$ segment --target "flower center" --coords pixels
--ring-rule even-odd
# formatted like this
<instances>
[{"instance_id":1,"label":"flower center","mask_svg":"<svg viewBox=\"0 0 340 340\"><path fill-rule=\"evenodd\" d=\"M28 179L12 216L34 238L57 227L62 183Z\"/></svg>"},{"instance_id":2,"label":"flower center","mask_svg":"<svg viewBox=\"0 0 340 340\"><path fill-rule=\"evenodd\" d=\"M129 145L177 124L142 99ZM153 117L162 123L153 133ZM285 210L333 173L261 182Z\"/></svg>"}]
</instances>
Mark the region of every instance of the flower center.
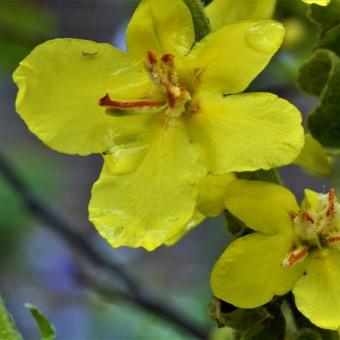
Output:
<instances>
[{"instance_id":1,"label":"flower center","mask_svg":"<svg viewBox=\"0 0 340 340\"><path fill-rule=\"evenodd\" d=\"M335 190L331 189L328 194L319 194L318 202L313 208L305 209L293 217L293 227L296 233L298 241L294 248L283 261L282 266L286 268L290 267L300 260L304 259L308 252L318 249L322 249L340 245L340 205L337 201L335 195Z\"/></svg>"},{"instance_id":2,"label":"flower center","mask_svg":"<svg viewBox=\"0 0 340 340\"><path fill-rule=\"evenodd\" d=\"M191 100L191 96L187 88L179 85L178 80L177 74L175 68L174 56L171 54L164 54L159 60L154 52L148 50L147 56L146 69L149 74L156 85L160 86L167 97L168 106L167 110L167 114L171 116L177 117L184 113L186 104Z\"/></svg>"},{"instance_id":3,"label":"flower center","mask_svg":"<svg viewBox=\"0 0 340 340\"><path fill-rule=\"evenodd\" d=\"M115 114L116 111L126 113L136 111L149 113L164 112L168 115L174 117L179 117L185 112L187 103L191 100L191 96L186 87L179 85L178 79L175 67L175 57L171 54L164 54L159 60L154 52L148 50L145 63L145 68L154 83L162 89L166 99L163 101L150 100L120 101L112 100L108 94L107 94L99 100L99 105L107 108L106 112L110 115Z\"/></svg>"}]
</instances>

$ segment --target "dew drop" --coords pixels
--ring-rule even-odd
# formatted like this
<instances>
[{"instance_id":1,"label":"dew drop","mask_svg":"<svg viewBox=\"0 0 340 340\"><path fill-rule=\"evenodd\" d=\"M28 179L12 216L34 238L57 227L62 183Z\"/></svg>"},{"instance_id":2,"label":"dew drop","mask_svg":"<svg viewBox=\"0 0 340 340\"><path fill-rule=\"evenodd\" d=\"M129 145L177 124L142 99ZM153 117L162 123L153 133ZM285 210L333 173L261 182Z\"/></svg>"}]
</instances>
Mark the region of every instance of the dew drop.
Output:
<instances>
[{"instance_id":1,"label":"dew drop","mask_svg":"<svg viewBox=\"0 0 340 340\"><path fill-rule=\"evenodd\" d=\"M275 22L264 22L266 23L261 23L251 27L248 30L245 38L247 43L251 48L260 52L267 53L273 53L278 49L282 42L284 36L285 30L282 24Z\"/></svg>"}]
</instances>

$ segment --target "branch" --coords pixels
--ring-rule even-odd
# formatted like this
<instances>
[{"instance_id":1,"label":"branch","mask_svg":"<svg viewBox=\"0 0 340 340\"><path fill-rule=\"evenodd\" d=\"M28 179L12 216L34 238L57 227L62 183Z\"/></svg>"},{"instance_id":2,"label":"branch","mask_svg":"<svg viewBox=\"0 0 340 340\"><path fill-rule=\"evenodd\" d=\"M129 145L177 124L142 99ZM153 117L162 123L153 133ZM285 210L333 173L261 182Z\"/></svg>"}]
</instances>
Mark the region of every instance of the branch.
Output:
<instances>
[{"instance_id":1,"label":"branch","mask_svg":"<svg viewBox=\"0 0 340 340\"><path fill-rule=\"evenodd\" d=\"M0 153L0 173L8 183L28 209L30 213L46 223L46 226L58 234L72 249L76 248L78 252L97 268L99 267L109 273L113 274L121 280L126 287L126 291L110 290L110 291L102 289L96 289L105 296L111 296L115 294L143 309L175 325L185 331L200 339L208 339L208 331L202 326L197 324L187 316L176 310L151 293L147 288L142 286L141 283L117 263L98 253L89 241L80 233L75 230L81 230L81 228L73 228L68 221L40 199L22 179L4 156ZM99 285L92 284L96 287Z\"/></svg>"}]
</instances>

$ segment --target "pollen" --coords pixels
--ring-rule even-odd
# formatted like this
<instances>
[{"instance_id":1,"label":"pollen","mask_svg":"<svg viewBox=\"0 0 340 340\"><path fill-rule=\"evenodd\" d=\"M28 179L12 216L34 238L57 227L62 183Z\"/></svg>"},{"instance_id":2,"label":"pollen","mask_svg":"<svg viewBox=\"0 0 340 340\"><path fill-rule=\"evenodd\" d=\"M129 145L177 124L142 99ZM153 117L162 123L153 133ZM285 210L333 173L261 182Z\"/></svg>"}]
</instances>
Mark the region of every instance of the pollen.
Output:
<instances>
[{"instance_id":1,"label":"pollen","mask_svg":"<svg viewBox=\"0 0 340 340\"><path fill-rule=\"evenodd\" d=\"M289 253L282 263L282 268L288 268L304 257L310 252L327 250L327 248L334 246L340 246L340 205L337 201L335 194L335 190L331 189L328 194L319 194L317 202L313 206L303 210L292 217L294 230L295 230L299 246Z\"/></svg>"},{"instance_id":2,"label":"pollen","mask_svg":"<svg viewBox=\"0 0 340 340\"><path fill-rule=\"evenodd\" d=\"M163 55L159 60L156 54L152 51L148 51L146 60L145 67L151 78L155 84L161 87L167 98L168 107L167 108L166 113L171 116L176 117L182 115L186 110L186 104L191 100L191 96L187 88L179 84L178 78L175 66L175 59L174 55L168 53Z\"/></svg>"},{"instance_id":3,"label":"pollen","mask_svg":"<svg viewBox=\"0 0 340 340\"><path fill-rule=\"evenodd\" d=\"M306 246L299 246L296 248L288 254L284 260L283 259L282 266L284 268L289 268L296 264L296 263L301 261L305 258L308 253L308 247Z\"/></svg>"}]
</instances>

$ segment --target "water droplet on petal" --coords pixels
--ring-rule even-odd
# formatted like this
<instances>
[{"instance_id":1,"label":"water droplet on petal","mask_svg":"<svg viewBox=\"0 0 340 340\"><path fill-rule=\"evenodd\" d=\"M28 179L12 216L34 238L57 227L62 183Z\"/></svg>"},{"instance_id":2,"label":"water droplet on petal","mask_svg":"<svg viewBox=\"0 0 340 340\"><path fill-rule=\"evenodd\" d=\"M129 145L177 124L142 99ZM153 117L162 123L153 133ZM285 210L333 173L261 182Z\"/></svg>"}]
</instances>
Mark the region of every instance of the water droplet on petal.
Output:
<instances>
[{"instance_id":1,"label":"water droplet on petal","mask_svg":"<svg viewBox=\"0 0 340 340\"><path fill-rule=\"evenodd\" d=\"M283 40L285 32L283 25L277 22L269 21L262 23L258 24L248 29L247 33L245 38L247 43L251 48L264 53L274 53L280 46Z\"/></svg>"},{"instance_id":2,"label":"water droplet on petal","mask_svg":"<svg viewBox=\"0 0 340 340\"><path fill-rule=\"evenodd\" d=\"M121 174L125 174L134 170L142 161L147 151L148 145L140 145L136 145L116 146L111 148L108 153L108 154L104 156L105 162L106 167L109 172L115 175Z\"/></svg>"}]
</instances>

